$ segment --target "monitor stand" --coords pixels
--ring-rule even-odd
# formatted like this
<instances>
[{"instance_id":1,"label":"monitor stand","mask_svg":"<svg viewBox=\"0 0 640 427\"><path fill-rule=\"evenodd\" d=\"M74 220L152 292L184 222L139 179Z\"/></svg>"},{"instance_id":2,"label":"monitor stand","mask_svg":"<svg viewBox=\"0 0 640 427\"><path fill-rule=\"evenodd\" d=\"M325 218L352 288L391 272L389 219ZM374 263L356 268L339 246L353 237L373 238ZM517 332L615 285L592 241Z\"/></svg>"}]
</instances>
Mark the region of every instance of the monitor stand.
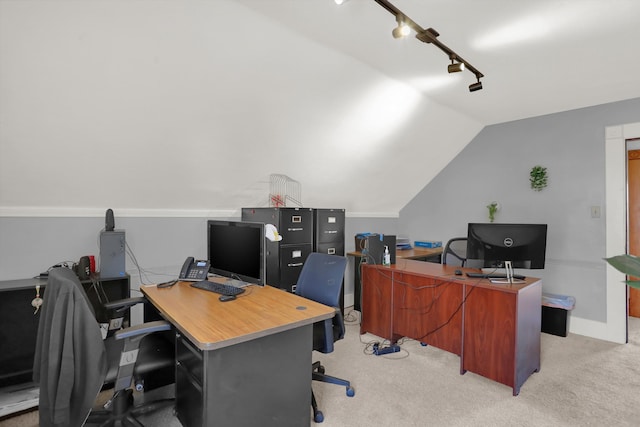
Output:
<instances>
[{"instance_id":1,"label":"monitor stand","mask_svg":"<svg viewBox=\"0 0 640 427\"><path fill-rule=\"evenodd\" d=\"M509 283L513 283L513 270L512 266L511 261L505 261L506 278Z\"/></svg>"},{"instance_id":2,"label":"monitor stand","mask_svg":"<svg viewBox=\"0 0 640 427\"><path fill-rule=\"evenodd\" d=\"M511 261L504 261L504 265L506 273L506 279L490 279L491 283L502 284L515 284L513 283L520 284L525 283L525 280L514 279L514 274Z\"/></svg>"}]
</instances>

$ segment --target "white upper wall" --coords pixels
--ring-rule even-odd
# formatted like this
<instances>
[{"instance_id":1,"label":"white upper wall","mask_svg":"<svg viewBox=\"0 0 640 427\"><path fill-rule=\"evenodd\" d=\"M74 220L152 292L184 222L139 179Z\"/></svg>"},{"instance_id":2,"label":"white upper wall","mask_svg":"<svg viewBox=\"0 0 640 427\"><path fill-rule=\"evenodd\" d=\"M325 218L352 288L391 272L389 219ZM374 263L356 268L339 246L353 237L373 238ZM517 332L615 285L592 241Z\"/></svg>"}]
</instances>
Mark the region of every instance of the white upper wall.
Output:
<instances>
[{"instance_id":1,"label":"white upper wall","mask_svg":"<svg viewBox=\"0 0 640 427\"><path fill-rule=\"evenodd\" d=\"M395 216L483 127L479 122L429 100L409 86L390 79L362 63L295 34L232 1L179 1L0 1L0 215L103 215L107 206L121 214L162 212L237 213L242 206L267 206L270 174L284 174L299 182L304 206L345 208L350 215Z\"/></svg>"}]
</instances>

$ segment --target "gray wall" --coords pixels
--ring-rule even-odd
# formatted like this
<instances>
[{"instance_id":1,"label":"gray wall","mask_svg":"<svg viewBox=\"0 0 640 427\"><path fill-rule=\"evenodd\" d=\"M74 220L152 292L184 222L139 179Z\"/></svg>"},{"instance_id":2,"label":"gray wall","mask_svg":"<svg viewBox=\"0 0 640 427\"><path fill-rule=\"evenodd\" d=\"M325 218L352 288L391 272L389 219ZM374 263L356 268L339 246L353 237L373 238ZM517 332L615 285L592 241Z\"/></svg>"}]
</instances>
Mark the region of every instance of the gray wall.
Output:
<instances>
[{"instance_id":1,"label":"gray wall","mask_svg":"<svg viewBox=\"0 0 640 427\"><path fill-rule=\"evenodd\" d=\"M104 227L104 218L70 217L54 218L0 217L0 280L30 277L61 261L78 261L82 255L95 255L97 260L99 255L99 233ZM116 229L125 229L128 252L133 253L141 267L152 271L175 268L173 275L177 275L179 267L187 256L206 256L206 218L119 218L116 213ZM137 276L138 272L132 258L127 256L127 269L130 274Z\"/></svg>"},{"instance_id":2,"label":"gray wall","mask_svg":"<svg viewBox=\"0 0 640 427\"><path fill-rule=\"evenodd\" d=\"M523 273L543 278L543 291L574 296L577 301L572 316L598 321L606 321L605 254L605 164L604 154L605 127L638 121L640 117L640 98L490 126L484 128L461 153L400 212L399 232L411 236L445 241L452 237L466 235L467 222L488 222L487 204L495 200L502 206L496 215L496 222L548 223L547 263L545 269ZM529 184L529 172L534 165L546 166L549 176L548 187L539 193L531 190ZM591 218L591 206L601 207L601 218Z\"/></svg>"},{"instance_id":3,"label":"gray wall","mask_svg":"<svg viewBox=\"0 0 640 427\"><path fill-rule=\"evenodd\" d=\"M77 262L82 255L99 255L99 233L104 227L104 217L0 217L0 281L33 277L53 265L65 261ZM119 217L116 210L115 215L116 229L125 229L127 246L126 268L132 279L132 289L138 289L140 283L154 283L176 277L182 263L187 256L206 257L206 217L188 218ZM397 218L347 218L345 228L346 252L355 250L354 235L361 232L378 232L392 235L397 229ZM352 302L353 287L352 260L346 274L345 290L347 302ZM240 219L227 217L221 219Z\"/></svg>"}]
</instances>

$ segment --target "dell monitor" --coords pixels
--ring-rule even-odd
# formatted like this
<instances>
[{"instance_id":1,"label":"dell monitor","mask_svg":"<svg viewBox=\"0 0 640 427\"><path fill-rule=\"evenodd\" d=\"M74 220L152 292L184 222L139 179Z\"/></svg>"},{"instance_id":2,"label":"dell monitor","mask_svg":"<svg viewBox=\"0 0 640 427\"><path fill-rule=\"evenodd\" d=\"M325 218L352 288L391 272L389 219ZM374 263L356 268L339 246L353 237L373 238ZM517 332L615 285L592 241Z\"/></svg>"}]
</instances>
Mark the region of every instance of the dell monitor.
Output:
<instances>
[{"instance_id":1,"label":"dell monitor","mask_svg":"<svg viewBox=\"0 0 640 427\"><path fill-rule=\"evenodd\" d=\"M543 269L545 264L547 224L518 224L496 223L469 223L467 241L467 265L488 268L505 268L505 261L510 261L513 268L536 269Z\"/></svg>"},{"instance_id":2,"label":"dell monitor","mask_svg":"<svg viewBox=\"0 0 640 427\"><path fill-rule=\"evenodd\" d=\"M261 223L239 221L207 220L208 260L210 264L210 273L259 285L265 285L265 264L266 260L265 241L265 226Z\"/></svg>"}]
</instances>

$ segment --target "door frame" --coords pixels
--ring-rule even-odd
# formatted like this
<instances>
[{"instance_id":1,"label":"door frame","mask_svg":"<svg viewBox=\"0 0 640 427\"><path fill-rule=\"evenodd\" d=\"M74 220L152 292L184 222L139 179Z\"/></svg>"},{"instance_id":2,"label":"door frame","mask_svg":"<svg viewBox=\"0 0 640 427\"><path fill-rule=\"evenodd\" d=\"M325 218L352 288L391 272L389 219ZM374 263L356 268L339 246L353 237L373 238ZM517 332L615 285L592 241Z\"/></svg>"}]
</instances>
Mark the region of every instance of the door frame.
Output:
<instances>
[{"instance_id":1,"label":"door frame","mask_svg":"<svg viewBox=\"0 0 640 427\"><path fill-rule=\"evenodd\" d=\"M637 215L640 213L640 200L638 196L640 193L640 139L629 139L626 141L627 167L626 175L627 187L627 252L636 255L640 253L640 234L638 232L640 225L640 216ZM627 297L628 317L636 317L640 318L640 289L628 287L627 290L628 294ZM635 209L636 213L635 218L630 212ZM634 235L630 234L633 229L637 233ZM631 175L633 170L634 173L633 180ZM632 199L635 205L631 205ZM636 276L630 279L637 279ZM634 156L630 156L633 152Z\"/></svg>"},{"instance_id":2,"label":"door frame","mask_svg":"<svg viewBox=\"0 0 640 427\"><path fill-rule=\"evenodd\" d=\"M609 257L626 253L627 243L627 200L626 163L627 159L626 150L626 140L640 137L640 122L606 127L605 132L605 209L606 222L605 229L606 243L605 256ZM625 275L607 264L606 269L606 323L602 332L604 334L603 338L613 342L626 343L628 319L627 308L627 287L621 284L625 279Z\"/></svg>"}]
</instances>

